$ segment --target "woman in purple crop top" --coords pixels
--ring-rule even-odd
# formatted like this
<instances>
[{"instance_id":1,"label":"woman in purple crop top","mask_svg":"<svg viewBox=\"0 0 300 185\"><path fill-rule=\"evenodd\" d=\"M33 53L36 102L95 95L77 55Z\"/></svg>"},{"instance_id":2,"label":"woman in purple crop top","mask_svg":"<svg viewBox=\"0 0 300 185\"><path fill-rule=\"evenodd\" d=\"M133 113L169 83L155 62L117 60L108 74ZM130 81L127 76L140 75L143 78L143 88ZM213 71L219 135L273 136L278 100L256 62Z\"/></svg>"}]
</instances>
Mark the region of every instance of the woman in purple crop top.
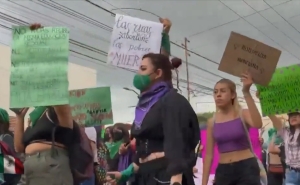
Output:
<instances>
[{"instance_id":1,"label":"woman in purple crop top","mask_svg":"<svg viewBox=\"0 0 300 185\"><path fill-rule=\"evenodd\" d=\"M217 144L220 155L219 164L216 170L215 179L215 185L260 185L260 170L256 159L250 149L245 130L243 126L243 119L248 127L262 128L262 119L253 99L249 91L253 82L250 73L243 73L241 80L244 86L242 90L248 109L242 110L238 102L235 83L227 79L222 79L216 83L214 90L214 96L216 107L216 113L214 117L207 122L207 141L206 156L204 162L202 185L207 185L208 179L213 157L213 152L214 144Z\"/></svg>"}]
</instances>

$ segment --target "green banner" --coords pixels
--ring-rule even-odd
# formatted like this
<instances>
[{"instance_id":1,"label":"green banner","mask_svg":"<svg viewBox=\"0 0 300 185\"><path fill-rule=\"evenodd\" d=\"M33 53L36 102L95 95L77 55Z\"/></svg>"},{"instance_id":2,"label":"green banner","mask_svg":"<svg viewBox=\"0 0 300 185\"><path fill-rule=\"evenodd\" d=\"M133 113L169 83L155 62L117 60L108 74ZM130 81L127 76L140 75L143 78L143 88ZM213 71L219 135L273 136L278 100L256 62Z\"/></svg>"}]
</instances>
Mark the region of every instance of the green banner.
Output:
<instances>
[{"instance_id":1,"label":"green banner","mask_svg":"<svg viewBox=\"0 0 300 185\"><path fill-rule=\"evenodd\" d=\"M10 91L10 108L16 108L67 104L69 103L68 85L68 67L69 45L69 31L67 28L57 27L47 27L32 31L28 27L22 26L24 27L13 27L12 33L13 35L11 62Z\"/></svg>"},{"instance_id":2,"label":"green banner","mask_svg":"<svg viewBox=\"0 0 300 185\"><path fill-rule=\"evenodd\" d=\"M112 109L111 96L110 87L101 87L97 88L90 88L86 89L74 90L70 91L70 105L72 110L72 114L73 118L77 123L85 125L86 127L91 126L113 124L113 116Z\"/></svg>"},{"instance_id":3,"label":"green banner","mask_svg":"<svg viewBox=\"0 0 300 185\"><path fill-rule=\"evenodd\" d=\"M272 77L272 79L268 86L264 87L265 86L256 85L257 88L260 94L260 100L262 111L263 116L271 115L280 114L298 111L300 110L300 64L296 65L292 65L287 67L277 68Z\"/></svg>"}]
</instances>

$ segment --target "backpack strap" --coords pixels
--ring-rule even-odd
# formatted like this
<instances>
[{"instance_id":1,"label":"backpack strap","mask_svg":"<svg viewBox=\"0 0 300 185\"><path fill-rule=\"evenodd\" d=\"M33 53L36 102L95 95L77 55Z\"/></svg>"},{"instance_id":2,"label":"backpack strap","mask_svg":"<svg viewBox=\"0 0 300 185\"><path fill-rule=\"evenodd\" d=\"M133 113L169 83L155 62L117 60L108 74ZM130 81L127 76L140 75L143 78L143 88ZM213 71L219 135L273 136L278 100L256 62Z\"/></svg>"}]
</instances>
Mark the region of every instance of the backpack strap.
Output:
<instances>
[{"instance_id":1,"label":"backpack strap","mask_svg":"<svg viewBox=\"0 0 300 185\"><path fill-rule=\"evenodd\" d=\"M251 152L255 155L252 145L251 140L250 138L248 129L247 124L244 119L243 116L242 111L243 113L243 109L240 109L239 112L239 116L242 122L244 129L248 142Z\"/></svg>"}]
</instances>

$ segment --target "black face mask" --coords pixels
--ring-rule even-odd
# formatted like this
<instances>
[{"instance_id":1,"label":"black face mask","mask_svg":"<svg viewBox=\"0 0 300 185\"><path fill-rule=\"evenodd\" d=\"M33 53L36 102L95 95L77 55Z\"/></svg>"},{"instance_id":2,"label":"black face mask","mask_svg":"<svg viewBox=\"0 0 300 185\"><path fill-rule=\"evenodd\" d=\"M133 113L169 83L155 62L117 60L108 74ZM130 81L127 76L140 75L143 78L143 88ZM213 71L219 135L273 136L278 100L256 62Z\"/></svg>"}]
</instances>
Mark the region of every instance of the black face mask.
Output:
<instances>
[{"instance_id":1,"label":"black face mask","mask_svg":"<svg viewBox=\"0 0 300 185\"><path fill-rule=\"evenodd\" d=\"M105 133L104 136L103 140L104 138L104 142L105 142L109 141L110 137L109 133Z\"/></svg>"},{"instance_id":2,"label":"black face mask","mask_svg":"<svg viewBox=\"0 0 300 185\"><path fill-rule=\"evenodd\" d=\"M123 139L123 133L121 132L113 132L113 139L114 141L118 141L122 139Z\"/></svg>"}]
</instances>

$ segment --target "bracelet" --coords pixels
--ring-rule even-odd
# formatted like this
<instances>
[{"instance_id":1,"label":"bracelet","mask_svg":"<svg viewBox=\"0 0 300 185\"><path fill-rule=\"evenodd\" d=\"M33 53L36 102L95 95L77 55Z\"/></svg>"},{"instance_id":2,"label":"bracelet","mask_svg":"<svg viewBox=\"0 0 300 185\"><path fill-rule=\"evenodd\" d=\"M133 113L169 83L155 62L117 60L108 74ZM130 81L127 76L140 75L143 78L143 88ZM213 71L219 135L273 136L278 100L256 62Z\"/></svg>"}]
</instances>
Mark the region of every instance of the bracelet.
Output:
<instances>
[{"instance_id":1,"label":"bracelet","mask_svg":"<svg viewBox=\"0 0 300 185\"><path fill-rule=\"evenodd\" d=\"M164 50L170 54L170 51L171 49L169 35L166 33L162 33L162 37L161 46Z\"/></svg>"}]
</instances>

